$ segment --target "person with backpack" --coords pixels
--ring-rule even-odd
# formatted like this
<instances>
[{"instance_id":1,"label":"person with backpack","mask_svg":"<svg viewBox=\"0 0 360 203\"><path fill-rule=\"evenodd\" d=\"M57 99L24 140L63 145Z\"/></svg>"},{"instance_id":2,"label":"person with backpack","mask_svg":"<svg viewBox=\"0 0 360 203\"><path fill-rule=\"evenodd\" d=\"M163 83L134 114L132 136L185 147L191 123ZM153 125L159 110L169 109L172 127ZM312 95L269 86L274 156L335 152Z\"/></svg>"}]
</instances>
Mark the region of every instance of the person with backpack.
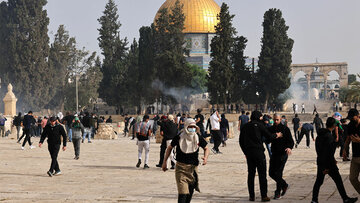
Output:
<instances>
[{"instance_id":1,"label":"person with backpack","mask_svg":"<svg viewBox=\"0 0 360 203\"><path fill-rule=\"evenodd\" d=\"M199 134L200 130L196 123L194 119L190 118L184 122L184 127L179 134L175 136L168 147L166 151L165 157L162 165L162 169L164 172L168 170L167 165L167 161L174 147L176 147L176 159L175 176L178 192L178 203L187 203L191 202L192 196L195 190L200 192L198 180L199 150L200 146L204 151L204 156L202 157L203 165L206 165L209 154L209 150L207 146L207 143L203 137Z\"/></svg>"},{"instance_id":2,"label":"person with backpack","mask_svg":"<svg viewBox=\"0 0 360 203\"><path fill-rule=\"evenodd\" d=\"M144 115L143 120L143 122L142 122L138 125L137 132L136 131L138 142L137 140L138 150L138 162L136 165L137 168L139 168L142 162L142 154L144 148L145 150L145 156L144 169L148 169L149 168L148 163L149 158L150 142L149 137L151 136L152 130L151 126L149 122L149 115Z\"/></svg>"}]
</instances>

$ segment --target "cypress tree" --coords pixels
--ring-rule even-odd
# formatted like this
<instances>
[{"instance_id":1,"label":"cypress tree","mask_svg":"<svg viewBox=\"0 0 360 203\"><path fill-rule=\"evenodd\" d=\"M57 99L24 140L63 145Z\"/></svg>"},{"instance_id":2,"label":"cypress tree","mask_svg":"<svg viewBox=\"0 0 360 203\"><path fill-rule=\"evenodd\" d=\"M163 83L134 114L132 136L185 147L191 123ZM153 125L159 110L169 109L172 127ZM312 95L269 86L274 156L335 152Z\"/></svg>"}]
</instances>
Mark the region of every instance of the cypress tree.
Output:
<instances>
[{"instance_id":1,"label":"cypress tree","mask_svg":"<svg viewBox=\"0 0 360 203\"><path fill-rule=\"evenodd\" d=\"M221 7L221 11L218 15L219 23L215 27L216 32L216 36L212 39L211 44L211 54L212 60L210 63L208 81L208 91L210 95L210 103L215 104L224 104L224 108L231 101L232 83L233 75L234 73L232 65L231 56L230 52L234 44L234 39L236 32L235 28L232 25L232 21L235 15L230 15L228 5L224 2Z\"/></svg>"},{"instance_id":2,"label":"cypress tree","mask_svg":"<svg viewBox=\"0 0 360 203\"><path fill-rule=\"evenodd\" d=\"M251 71L245 64L245 60L246 58L244 55L244 51L246 47L247 40L245 37L241 36L239 37L235 37L233 47L230 52L230 56L233 68L234 68L233 81L231 89L232 96L231 99L232 102L239 102L243 100L243 96L245 93L245 88L251 84L249 82Z\"/></svg>"},{"instance_id":3,"label":"cypress tree","mask_svg":"<svg viewBox=\"0 0 360 203\"><path fill-rule=\"evenodd\" d=\"M18 104L21 110L21 107L34 110L38 110L46 105L52 97L51 90L53 82L53 78L47 62L49 54L49 43L48 30L49 18L47 17L47 13L44 7L48 2L45 0L8 0L8 15L9 19L7 25L9 31L7 48L9 53L8 62L7 78L5 80L6 83L12 83L14 87L14 91L19 100L18 99Z\"/></svg>"},{"instance_id":4,"label":"cypress tree","mask_svg":"<svg viewBox=\"0 0 360 203\"><path fill-rule=\"evenodd\" d=\"M261 89L260 96L265 99L265 110L267 107L268 103L275 99L290 86L290 79L289 75L291 71L292 54L291 54L294 41L288 37L287 32L289 28L285 23L281 10L273 8L268 10L264 15L263 29L262 46L258 64L259 65L259 69L256 75L257 80Z\"/></svg>"}]
</instances>

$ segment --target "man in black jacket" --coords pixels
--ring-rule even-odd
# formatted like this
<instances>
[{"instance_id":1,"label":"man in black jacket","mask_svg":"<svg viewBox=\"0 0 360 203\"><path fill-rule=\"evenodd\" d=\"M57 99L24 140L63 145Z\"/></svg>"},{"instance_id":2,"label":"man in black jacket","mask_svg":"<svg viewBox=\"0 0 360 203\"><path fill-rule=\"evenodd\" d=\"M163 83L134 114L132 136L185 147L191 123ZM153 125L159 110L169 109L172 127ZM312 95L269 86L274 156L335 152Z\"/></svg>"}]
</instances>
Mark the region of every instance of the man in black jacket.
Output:
<instances>
[{"instance_id":1,"label":"man in black jacket","mask_svg":"<svg viewBox=\"0 0 360 203\"><path fill-rule=\"evenodd\" d=\"M325 175L327 174L333 179L342 198L344 203L352 203L357 201L357 198L349 198L346 193L341 176L338 169L336 159L335 161L334 155L336 150L336 146L335 137L331 132L335 129L336 123L335 118L329 117L326 122L326 129L323 128L319 130L319 134L316 140L315 144L317 155L317 166L318 164L317 177L313 189L312 203L318 203L318 196L320 188L323 183Z\"/></svg>"},{"instance_id":2,"label":"man in black jacket","mask_svg":"<svg viewBox=\"0 0 360 203\"><path fill-rule=\"evenodd\" d=\"M271 141L277 138L282 137L282 133L271 134L265 127L261 121L262 119L262 114L258 111L254 111L251 115L251 122L245 124L241 131L239 139L240 146L247 159L248 171L248 181L249 201L255 201L254 182L256 170L257 167L259 177L260 187L261 194L263 202L270 201L270 199L267 195L267 190L266 167L266 159L265 157L262 136L266 137L266 140Z\"/></svg>"},{"instance_id":3,"label":"man in black jacket","mask_svg":"<svg viewBox=\"0 0 360 203\"><path fill-rule=\"evenodd\" d=\"M48 145L48 149L50 153L51 159L52 159L49 171L46 173L51 177L54 175L60 175L61 173L58 162L57 161L57 157L60 149L61 141L61 135L63 138L63 151L67 150L66 149L66 143L67 139L66 134L64 129L62 125L57 124L56 118L51 116L50 120L50 124L46 125L40 139L39 145L40 149L46 137L47 139Z\"/></svg>"},{"instance_id":4,"label":"man in black jacket","mask_svg":"<svg viewBox=\"0 0 360 203\"><path fill-rule=\"evenodd\" d=\"M289 155L290 155L294 144L291 133L289 128L282 124L280 115L276 114L273 116L274 121L274 125L269 128L270 133L282 133L284 137L277 139L273 140L271 147L272 155L270 158L269 176L276 182L276 188L275 192L274 199L279 199L284 196L289 186L283 178L283 171Z\"/></svg>"}]
</instances>

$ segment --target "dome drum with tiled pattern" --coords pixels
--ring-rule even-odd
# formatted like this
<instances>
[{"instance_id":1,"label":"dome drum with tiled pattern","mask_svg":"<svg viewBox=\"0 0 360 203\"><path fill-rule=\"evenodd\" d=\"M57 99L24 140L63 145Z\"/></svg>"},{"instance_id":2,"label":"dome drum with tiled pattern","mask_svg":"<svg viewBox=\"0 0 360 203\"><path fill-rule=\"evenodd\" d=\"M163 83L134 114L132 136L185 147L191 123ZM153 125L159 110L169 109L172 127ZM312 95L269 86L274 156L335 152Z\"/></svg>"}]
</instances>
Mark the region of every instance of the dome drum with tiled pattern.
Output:
<instances>
[{"instance_id":1,"label":"dome drum with tiled pattern","mask_svg":"<svg viewBox=\"0 0 360 203\"><path fill-rule=\"evenodd\" d=\"M206 69L209 65L210 59L210 44L212 39L215 35L215 27L218 23L217 15L220 13L220 8L218 4L213 0L178 0L183 6L183 11L185 16L185 20L184 25L185 29L183 31L185 34L186 42L186 46L190 51L190 57L187 58L187 62L198 65ZM164 8L166 8L170 11L174 7L177 0L166 0L160 8L158 12L155 17L155 19L159 17L159 11Z\"/></svg>"}]
</instances>

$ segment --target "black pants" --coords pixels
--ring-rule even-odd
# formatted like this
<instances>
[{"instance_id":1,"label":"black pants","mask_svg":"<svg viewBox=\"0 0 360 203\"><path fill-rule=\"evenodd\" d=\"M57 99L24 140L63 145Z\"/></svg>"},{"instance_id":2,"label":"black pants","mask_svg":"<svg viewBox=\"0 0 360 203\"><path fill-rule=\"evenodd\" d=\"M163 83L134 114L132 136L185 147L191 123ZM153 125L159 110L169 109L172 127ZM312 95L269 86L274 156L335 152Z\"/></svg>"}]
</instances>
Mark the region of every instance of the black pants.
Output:
<instances>
[{"instance_id":1,"label":"black pants","mask_svg":"<svg viewBox=\"0 0 360 203\"><path fill-rule=\"evenodd\" d=\"M59 166L57 159L60 148L60 144L53 145L49 144L48 147L49 152L52 160L51 163L49 171L50 171L52 174L55 169L55 173L56 172L60 171Z\"/></svg>"},{"instance_id":2,"label":"black pants","mask_svg":"<svg viewBox=\"0 0 360 203\"><path fill-rule=\"evenodd\" d=\"M73 146L74 146L75 156L78 157L79 157L80 153L80 149L81 139L83 138L72 138Z\"/></svg>"},{"instance_id":3,"label":"black pants","mask_svg":"<svg viewBox=\"0 0 360 203\"><path fill-rule=\"evenodd\" d=\"M304 130L302 129L298 138L297 144L299 145L304 135L306 135L306 143L307 147L310 147L310 132L306 130Z\"/></svg>"},{"instance_id":4,"label":"black pants","mask_svg":"<svg viewBox=\"0 0 360 203\"><path fill-rule=\"evenodd\" d=\"M25 137L24 141L22 145L22 147L24 147L26 143L27 141L31 147L32 144L31 141L31 137L30 130L32 129L24 129ZM21 141L21 138L20 139Z\"/></svg>"},{"instance_id":5,"label":"black pants","mask_svg":"<svg viewBox=\"0 0 360 203\"><path fill-rule=\"evenodd\" d=\"M348 197L345 190L342 179L337 168L333 169L330 169L328 175L332 178L335 183L340 194L343 200L349 199L348 198ZM325 175L323 172L324 170L324 168L318 166L317 175L317 176L313 189L313 195L312 200L317 202L318 200L318 196L320 188L323 183Z\"/></svg>"},{"instance_id":6,"label":"black pants","mask_svg":"<svg viewBox=\"0 0 360 203\"><path fill-rule=\"evenodd\" d=\"M288 185L284 179L283 178L283 171L288 158L288 154L280 155L273 154L270 159L269 174L269 175L276 183L276 189L275 194L278 195L280 194L281 190L282 189L288 186Z\"/></svg>"},{"instance_id":7,"label":"black pants","mask_svg":"<svg viewBox=\"0 0 360 203\"><path fill-rule=\"evenodd\" d=\"M299 133L298 131L299 127L300 126L294 126L294 133L295 141L297 142L298 141Z\"/></svg>"},{"instance_id":8,"label":"black pants","mask_svg":"<svg viewBox=\"0 0 360 203\"><path fill-rule=\"evenodd\" d=\"M163 139L160 146L160 156L159 165L162 165L164 159L165 151L166 153L167 144L165 139Z\"/></svg>"},{"instance_id":9,"label":"black pants","mask_svg":"<svg viewBox=\"0 0 360 203\"><path fill-rule=\"evenodd\" d=\"M214 142L214 150L217 152L219 152L219 147L222 141L221 135L221 131L219 130L213 130L211 131L213 136Z\"/></svg>"},{"instance_id":10,"label":"black pants","mask_svg":"<svg viewBox=\"0 0 360 203\"><path fill-rule=\"evenodd\" d=\"M256 170L257 168L259 179L261 196L263 197L267 197L267 189L266 168L266 159L263 151L251 151L253 152L249 152L246 158L247 158L248 172L248 186L249 196L251 197L255 197L254 186L254 182Z\"/></svg>"}]
</instances>

